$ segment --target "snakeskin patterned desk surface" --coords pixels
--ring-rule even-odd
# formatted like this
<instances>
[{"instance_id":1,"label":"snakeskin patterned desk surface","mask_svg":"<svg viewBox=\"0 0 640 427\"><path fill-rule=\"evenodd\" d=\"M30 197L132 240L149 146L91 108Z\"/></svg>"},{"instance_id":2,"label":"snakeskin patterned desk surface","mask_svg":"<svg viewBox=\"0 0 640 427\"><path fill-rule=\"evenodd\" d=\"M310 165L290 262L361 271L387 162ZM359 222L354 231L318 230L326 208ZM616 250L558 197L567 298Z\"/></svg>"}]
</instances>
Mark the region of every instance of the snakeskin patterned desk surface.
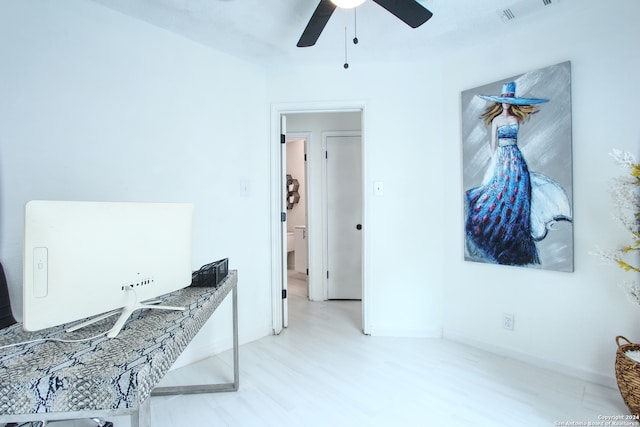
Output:
<instances>
[{"instance_id":1,"label":"snakeskin patterned desk surface","mask_svg":"<svg viewBox=\"0 0 640 427\"><path fill-rule=\"evenodd\" d=\"M125 409L136 409L150 394L154 387L165 374L187 345L232 289L237 286L237 271L233 269L218 287L189 287L158 298L164 305L185 306L185 311L139 310L134 313L116 338L101 337L82 342L68 343L50 341L31 343L26 342L43 338L55 337L70 340L92 337L108 330L117 318L117 314L73 333L67 333L62 326L35 332L25 332L19 323L0 331L0 347L11 343L26 343L0 350L0 415L6 415Z\"/></svg>"}]
</instances>

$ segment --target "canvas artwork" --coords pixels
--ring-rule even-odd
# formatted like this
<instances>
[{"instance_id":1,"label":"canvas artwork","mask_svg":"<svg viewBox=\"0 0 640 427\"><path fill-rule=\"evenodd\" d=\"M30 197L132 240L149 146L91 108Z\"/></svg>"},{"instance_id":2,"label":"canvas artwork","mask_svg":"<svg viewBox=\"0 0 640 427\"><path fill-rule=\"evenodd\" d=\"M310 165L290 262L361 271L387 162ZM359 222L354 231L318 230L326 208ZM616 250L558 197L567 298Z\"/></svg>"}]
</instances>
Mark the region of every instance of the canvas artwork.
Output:
<instances>
[{"instance_id":1,"label":"canvas artwork","mask_svg":"<svg viewBox=\"0 0 640 427\"><path fill-rule=\"evenodd\" d=\"M573 272L572 157L571 116L571 72L570 61L558 64L461 92L461 116L462 122L465 260L503 265Z\"/></svg>"}]
</instances>

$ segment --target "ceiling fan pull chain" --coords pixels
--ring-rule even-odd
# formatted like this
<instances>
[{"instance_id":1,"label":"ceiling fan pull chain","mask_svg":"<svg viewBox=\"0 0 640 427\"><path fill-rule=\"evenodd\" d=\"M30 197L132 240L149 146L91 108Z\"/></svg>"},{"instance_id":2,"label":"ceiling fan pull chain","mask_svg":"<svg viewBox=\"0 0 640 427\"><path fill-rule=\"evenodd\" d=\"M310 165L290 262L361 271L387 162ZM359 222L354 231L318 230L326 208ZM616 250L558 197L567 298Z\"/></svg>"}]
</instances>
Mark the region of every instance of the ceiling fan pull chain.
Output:
<instances>
[{"instance_id":1,"label":"ceiling fan pull chain","mask_svg":"<svg viewBox=\"0 0 640 427\"><path fill-rule=\"evenodd\" d=\"M359 41L357 35L357 8L354 8L354 35L353 42L354 44L358 44Z\"/></svg>"},{"instance_id":2,"label":"ceiling fan pull chain","mask_svg":"<svg viewBox=\"0 0 640 427\"><path fill-rule=\"evenodd\" d=\"M353 11L353 44L358 44L358 8L356 7Z\"/></svg>"},{"instance_id":3,"label":"ceiling fan pull chain","mask_svg":"<svg viewBox=\"0 0 640 427\"><path fill-rule=\"evenodd\" d=\"M345 24L344 33L344 37L345 55L345 60L344 65L343 65L345 69L348 69L349 67L347 56L347 44L348 46L347 39L347 27Z\"/></svg>"}]
</instances>

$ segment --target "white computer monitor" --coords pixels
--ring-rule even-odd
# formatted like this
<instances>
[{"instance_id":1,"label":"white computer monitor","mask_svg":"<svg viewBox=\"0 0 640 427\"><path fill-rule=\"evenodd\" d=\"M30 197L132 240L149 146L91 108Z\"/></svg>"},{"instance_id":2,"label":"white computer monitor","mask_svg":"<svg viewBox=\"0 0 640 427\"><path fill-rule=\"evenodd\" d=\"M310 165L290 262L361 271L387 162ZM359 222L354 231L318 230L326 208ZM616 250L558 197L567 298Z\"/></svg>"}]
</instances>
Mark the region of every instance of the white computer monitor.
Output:
<instances>
[{"instance_id":1,"label":"white computer monitor","mask_svg":"<svg viewBox=\"0 0 640 427\"><path fill-rule=\"evenodd\" d=\"M23 300L23 324L25 330L32 331L68 323L117 310L123 310L124 314L108 336L117 334L131 312L142 307L139 303L191 285L191 268L193 205L184 203L54 201L31 201L26 204L24 223Z\"/></svg>"}]
</instances>

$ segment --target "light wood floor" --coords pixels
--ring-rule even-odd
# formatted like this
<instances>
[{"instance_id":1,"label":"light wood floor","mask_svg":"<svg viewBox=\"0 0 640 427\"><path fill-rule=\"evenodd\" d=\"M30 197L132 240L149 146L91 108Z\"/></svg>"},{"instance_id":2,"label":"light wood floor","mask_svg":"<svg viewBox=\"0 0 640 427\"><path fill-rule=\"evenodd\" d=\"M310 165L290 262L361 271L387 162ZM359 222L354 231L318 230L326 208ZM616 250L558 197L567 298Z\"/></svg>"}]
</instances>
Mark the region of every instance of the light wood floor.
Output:
<instances>
[{"instance_id":1,"label":"light wood floor","mask_svg":"<svg viewBox=\"0 0 640 427\"><path fill-rule=\"evenodd\" d=\"M290 293L290 327L278 336L269 336L240 347L240 391L233 393L152 398L152 423L153 427L212 426L305 426L493 426L552 426L569 421L586 425L605 425L600 416L628 414L618 391L532 366L459 344L437 339L419 339L364 336L361 332L361 303L352 301L307 302L305 284L293 283ZM171 372L165 383L231 379L231 351ZM129 426L128 419L112 419L117 427ZM87 426L92 424L76 422L68 425Z\"/></svg>"}]
</instances>

